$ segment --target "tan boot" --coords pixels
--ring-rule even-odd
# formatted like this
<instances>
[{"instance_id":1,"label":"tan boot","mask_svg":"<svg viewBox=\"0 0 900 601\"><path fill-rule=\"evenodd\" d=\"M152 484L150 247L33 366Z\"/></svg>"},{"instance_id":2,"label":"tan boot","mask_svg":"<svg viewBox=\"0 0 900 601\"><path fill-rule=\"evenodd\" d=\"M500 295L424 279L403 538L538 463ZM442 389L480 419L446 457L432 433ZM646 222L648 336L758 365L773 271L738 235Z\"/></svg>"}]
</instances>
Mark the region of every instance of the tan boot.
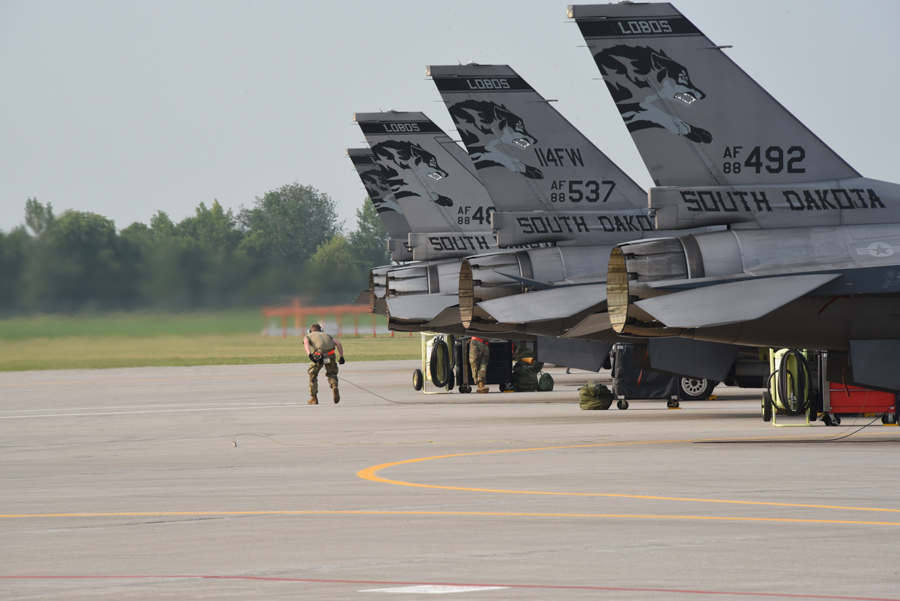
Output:
<instances>
[{"instance_id":1,"label":"tan boot","mask_svg":"<svg viewBox=\"0 0 900 601\"><path fill-rule=\"evenodd\" d=\"M478 382L477 385L477 393L488 393L490 389L486 386L484 382Z\"/></svg>"},{"instance_id":2,"label":"tan boot","mask_svg":"<svg viewBox=\"0 0 900 601\"><path fill-rule=\"evenodd\" d=\"M309 399L308 402L309 405L318 405L318 401L316 396L311 396L313 397Z\"/></svg>"},{"instance_id":3,"label":"tan boot","mask_svg":"<svg viewBox=\"0 0 900 601\"><path fill-rule=\"evenodd\" d=\"M340 401L340 396L339 391L337 386L336 386L332 388L333 392L333 399L335 404L338 404Z\"/></svg>"}]
</instances>

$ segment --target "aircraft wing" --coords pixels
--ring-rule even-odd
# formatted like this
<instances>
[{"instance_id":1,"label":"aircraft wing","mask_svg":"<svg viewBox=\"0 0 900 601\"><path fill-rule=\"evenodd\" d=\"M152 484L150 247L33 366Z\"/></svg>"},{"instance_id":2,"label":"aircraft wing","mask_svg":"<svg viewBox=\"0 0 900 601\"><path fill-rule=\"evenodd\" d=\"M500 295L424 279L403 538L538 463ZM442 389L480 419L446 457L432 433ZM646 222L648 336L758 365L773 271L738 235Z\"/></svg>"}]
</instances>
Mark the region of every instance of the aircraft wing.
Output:
<instances>
[{"instance_id":1,"label":"aircraft wing","mask_svg":"<svg viewBox=\"0 0 900 601\"><path fill-rule=\"evenodd\" d=\"M408 320L430 320L434 318L445 309L458 304L458 295L426 294L412 295L388 298L387 303L390 316L394 318Z\"/></svg>"},{"instance_id":2,"label":"aircraft wing","mask_svg":"<svg viewBox=\"0 0 900 601\"><path fill-rule=\"evenodd\" d=\"M638 301L635 304L668 327L679 328L694 328L718 326L757 319L837 278L840 274L830 273L758 278L703 287Z\"/></svg>"},{"instance_id":3,"label":"aircraft wing","mask_svg":"<svg viewBox=\"0 0 900 601\"><path fill-rule=\"evenodd\" d=\"M606 302L606 282L593 284L559 287L485 301L477 304L500 323L525 323L567 318Z\"/></svg>"}]
</instances>

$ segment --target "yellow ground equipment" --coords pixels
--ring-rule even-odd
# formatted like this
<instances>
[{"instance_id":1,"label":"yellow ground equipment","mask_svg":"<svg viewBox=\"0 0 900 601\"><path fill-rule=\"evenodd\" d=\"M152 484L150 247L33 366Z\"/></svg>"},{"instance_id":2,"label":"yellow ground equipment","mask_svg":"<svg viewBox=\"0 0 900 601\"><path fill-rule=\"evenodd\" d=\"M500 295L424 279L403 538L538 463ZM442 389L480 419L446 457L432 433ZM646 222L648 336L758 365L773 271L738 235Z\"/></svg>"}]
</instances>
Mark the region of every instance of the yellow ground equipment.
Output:
<instances>
[{"instance_id":1,"label":"yellow ground equipment","mask_svg":"<svg viewBox=\"0 0 900 601\"><path fill-rule=\"evenodd\" d=\"M454 373L455 363L453 350L454 344L454 336L438 334L431 332L421 332L422 367L413 371L413 385L416 391L422 391L426 394L441 394L451 392L455 385L455 378ZM431 382L436 388L444 390L426 391L426 382Z\"/></svg>"},{"instance_id":2,"label":"yellow ground equipment","mask_svg":"<svg viewBox=\"0 0 900 601\"><path fill-rule=\"evenodd\" d=\"M812 400L814 392L807 352L794 349L769 350L770 373L762 400L762 415L764 421L770 421L777 426L808 426L813 405ZM804 423L777 423L777 415L796 417L802 415L806 418ZM815 420L814 413L811 420Z\"/></svg>"}]
</instances>

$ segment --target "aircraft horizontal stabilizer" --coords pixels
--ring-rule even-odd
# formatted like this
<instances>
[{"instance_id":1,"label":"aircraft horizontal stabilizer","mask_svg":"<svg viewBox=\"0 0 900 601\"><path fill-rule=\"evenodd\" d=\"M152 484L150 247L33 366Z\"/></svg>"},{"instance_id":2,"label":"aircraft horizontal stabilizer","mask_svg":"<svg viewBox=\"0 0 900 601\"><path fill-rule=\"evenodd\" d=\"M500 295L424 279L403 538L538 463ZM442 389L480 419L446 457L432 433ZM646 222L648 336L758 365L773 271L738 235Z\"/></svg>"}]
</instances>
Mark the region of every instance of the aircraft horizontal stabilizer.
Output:
<instances>
[{"instance_id":1,"label":"aircraft horizontal stabilizer","mask_svg":"<svg viewBox=\"0 0 900 601\"><path fill-rule=\"evenodd\" d=\"M461 319L458 304L455 304L444 309L426 324L428 328L438 331L440 331L451 326L461 326Z\"/></svg>"},{"instance_id":2,"label":"aircraft horizontal stabilizer","mask_svg":"<svg viewBox=\"0 0 900 601\"><path fill-rule=\"evenodd\" d=\"M612 328L610 321L608 312L604 310L588 316L578 324L566 332L562 337L572 339L597 339L602 331L611 337L615 337L615 333Z\"/></svg>"},{"instance_id":3,"label":"aircraft horizontal stabilizer","mask_svg":"<svg viewBox=\"0 0 900 601\"><path fill-rule=\"evenodd\" d=\"M429 294L412 295L388 298L387 303L390 316L395 319L412 320L431 320L448 307L458 304L458 295Z\"/></svg>"},{"instance_id":4,"label":"aircraft horizontal stabilizer","mask_svg":"<svg viewBox=\"0 0 900 601\"><path fill-rule=\"evenodd\" d=\"M499 322L504 323L527 323L566 318L600 305L606 301L606 282L595 284L559 287L485 301L477 305Z\"/></svg>"},{"instance_id":5,"label":"aircraft horizontal stabilizer","mask_svg":"<svg viewBox=\"0 0 900 601\"><path fill-rule=\"evenodd\" d=\"M383 296L376 299L372 312L377 314L384 315L388 315L388 310L386 300Z\"/></svg>"},{"instance_id":6,"label":"aircraft horizontal stabilizer","mask_svg":"<svg viewBox=\"0 0 900 601\"><path fill-rule=\"evenodd\" d=\"M726 283L669 294L635 302L637 306L667 326L673 328L694 328L718 326L757 319L837 278L840 274L822 273L752 279Z\"/></svg>"},{"instance_id":7,"label":"aircraft horizontal stabilizer","mask_svg":"<svg viewBox=\"0 0 900 601\"><path fill-rule=\"evenodd\" d=\"M520 276L518 276L496 271L497 274L519 282L538 290L545 290L551 288L552 284L538 281Z\"/></svg>"}]
</instances>

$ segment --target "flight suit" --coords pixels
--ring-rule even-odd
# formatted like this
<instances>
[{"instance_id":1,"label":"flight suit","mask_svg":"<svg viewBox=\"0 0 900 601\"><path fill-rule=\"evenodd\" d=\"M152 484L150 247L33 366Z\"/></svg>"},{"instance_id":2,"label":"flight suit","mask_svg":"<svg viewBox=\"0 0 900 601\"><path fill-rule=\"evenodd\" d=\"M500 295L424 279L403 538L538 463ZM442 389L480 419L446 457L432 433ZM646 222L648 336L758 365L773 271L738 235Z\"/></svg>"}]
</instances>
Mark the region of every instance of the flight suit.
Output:
<instances>
[{"instance_id":1,"label":"flight suit","mask_svg":"<svg viewBox=\"0 0 900 601\"><path fill-rule=\"evenodd\" d=\"M486 381L486 373L490 355L489 347L484 340L472 336L469 343L469 364L471 368L472 376L477 386L478 392L487 392Z\"/></svg>"},{"instance_id":2,"label":"flight suit","mask_svg":"<svg viewBox=\"0 0 900 601\"><path fill-rule=\"evenodd\" d=\"M323 366L332 391L338 387L338 367L335 350L336 346L331 336L323 332L310 332L306 337L309 341L311 349L313 353L318 352L325 356L325 363L311 362L308 371L310 377L309 388L310 394L312 398L317 398L318 388L318 376Z\"/></svg>"}]
</instances>

